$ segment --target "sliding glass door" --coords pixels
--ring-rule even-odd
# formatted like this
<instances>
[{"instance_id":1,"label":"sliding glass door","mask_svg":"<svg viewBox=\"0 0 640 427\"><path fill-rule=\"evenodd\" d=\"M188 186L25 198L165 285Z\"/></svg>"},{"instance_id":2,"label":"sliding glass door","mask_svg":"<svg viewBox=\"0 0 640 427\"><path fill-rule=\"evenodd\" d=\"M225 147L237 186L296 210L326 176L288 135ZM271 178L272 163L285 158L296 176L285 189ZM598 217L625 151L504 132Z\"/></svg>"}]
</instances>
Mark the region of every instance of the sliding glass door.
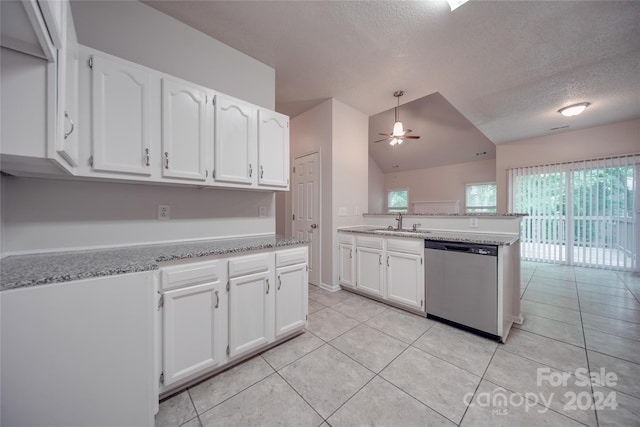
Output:
<instances>
[{"instance_id":1,"label":"sliding glass door","mask_svg":"<svg viewBox=\"0 0 640 427\"><path fill-rule=\"evenodd\" d=\"M638 196L637 191L640 172L640 156L627 156L615 158L512 169L509 173L510 195L509 199L510 211L529 214L524 218L522 233L522 254L524 259L593 267L633 270L638 268Z\"/></svg>"}]
</instances>

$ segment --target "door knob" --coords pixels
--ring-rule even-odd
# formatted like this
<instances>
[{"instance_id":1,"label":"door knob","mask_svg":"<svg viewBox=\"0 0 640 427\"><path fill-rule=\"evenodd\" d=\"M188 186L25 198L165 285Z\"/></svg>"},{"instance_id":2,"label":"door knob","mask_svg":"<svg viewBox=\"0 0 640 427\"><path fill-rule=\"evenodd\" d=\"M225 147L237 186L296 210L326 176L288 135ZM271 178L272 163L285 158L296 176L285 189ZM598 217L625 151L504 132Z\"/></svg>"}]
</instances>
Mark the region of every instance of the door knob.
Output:
<instances>
[{"instance_id":1,"label":"door knob","mask_svg":"<svg viewBox=\"0 0 640 427\"><path fill-rule=\"evenodd\" d=\"M318 227L318 225L316 224L311 224L310 228L311 227L313 229L317 229Z\"/></svg>"}]
</instances>

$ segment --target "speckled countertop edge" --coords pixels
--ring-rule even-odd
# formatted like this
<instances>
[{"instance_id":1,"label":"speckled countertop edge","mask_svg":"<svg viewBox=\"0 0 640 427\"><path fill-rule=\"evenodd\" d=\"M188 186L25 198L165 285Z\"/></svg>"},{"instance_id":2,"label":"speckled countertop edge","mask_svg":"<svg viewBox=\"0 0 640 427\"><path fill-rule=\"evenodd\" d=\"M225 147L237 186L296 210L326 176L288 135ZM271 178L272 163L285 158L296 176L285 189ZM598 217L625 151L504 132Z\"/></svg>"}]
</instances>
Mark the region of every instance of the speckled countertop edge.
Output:
<instances>
[{"instance_id":1,"label":"speckled countertop edge","mask_svg":"<svg viewBox=\"0 0 640 427\"><path fill-rule=\"evenodd\" d=\"M477 217L500 218L504 218L523 217L529 215L526 213L497 213L479 212L477 213L407 213L402 216L423 216L446 217ZM398 213L364 213L363 216L391 216L396 217Z\"/></svg>"},{"instance_id":2,"label":"speckled countertop edge","mask_svg":"<svg viewBox=\"0 0 640 427\"><path fill-rule=\"evenodd\" d=\"M156 270L160 268L159 263L168 261L245 252L266 249L308 244L307 241L279 236L257 236L228 239L217 239L194 242L163 244L80 251L59 252L5 257L0 262L0 291L99 277Z\"/></svg>"},{"instance_id":3,"label":"speckled countertop edge","mask_svg":"<svg viewBox=\"0 0 640 427\"><path fill-rule=\"evenodd\" d=\"M420 230L416 232L407 231L396 233L380 233L375 230L387 230L383 227L367 226L357 226L355 227L349 227L339 228L338 231L351 233L372 235L378 237L391 237L410 238L424 240L458 242L504 246L512 245L519 240L519 235L513 234L473 233L467 232L443 231L437 230L420 232Z\"/></svg>"}]
</instances>

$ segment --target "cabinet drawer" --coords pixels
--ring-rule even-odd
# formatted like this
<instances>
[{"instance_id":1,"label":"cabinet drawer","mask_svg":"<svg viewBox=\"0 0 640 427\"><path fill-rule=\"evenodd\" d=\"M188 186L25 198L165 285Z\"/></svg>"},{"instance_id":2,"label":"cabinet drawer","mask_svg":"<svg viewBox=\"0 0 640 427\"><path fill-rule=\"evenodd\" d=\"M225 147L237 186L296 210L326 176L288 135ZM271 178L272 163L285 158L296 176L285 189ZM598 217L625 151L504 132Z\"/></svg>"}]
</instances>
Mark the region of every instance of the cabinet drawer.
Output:
<instances>
[{"instance_id":1,"label":"cabinet drawer","mask_svg":"<svg viewBox=\"0 0 640 427\"><path fill-rule=\"evenodd\" d=\"M273 265L273 253L265 253L263 254L251 255L234 258L229 260L229 278L240 276L261 272L269 270L270 265Z\"/></svg>"},{"instance_id":2,"label":"cabinet drawer","mask_svg":"<svg viewBox=\"0 0 640 427\"><path fill-rule=\"evenodd\" d=\"M276 252L276 267L280 267L290 265L305 263L307 262L307 248L305 247L292 249L283 250Z\"/></svg>"},{"instance_id":3,"label":"cabinet drawer","mask_svg":"<svg viewBox=\"0 0 640 427\"><path fill-rule=\"evenodd\" d=\"M339 231L338 236L338 242L342 244L348 244L352 245L353 243L353 235L348 233L340 233Z\"/></svg>"},{"instance_id":4,"label":"cabinet drawer","mask_svg":"<svg viewBox=\"0 0 640 427\"><path fill-rule=\"evenodd\" d=\"M226 260L218 260L190 264L183 266L166 267L161 269L162 279L162 289L173 288L189 284L190 285L206 281L215 281L219 280L220 273L224 270L225 266Z\"/></svg>"},{"instance_id":5,"label":"cabinet drawer","mask_svg":"<svg viewBox=\"0 0 640 427\"><path fill-rule=\"evenodd\" d=\"M383 248L384 239L382 238L369 237L357 236L356 241L356 245L359 247L365 247L369 248L382 250Z\"/></svg>"},{"instance_id":6,"label":"cabinet drawer","mask_svg":"<svg viewBox=\"0 0 640 427\"><path fill-rule=\"evenodd\" d=\"M387 250L396 252L409 253L419 255L423 253L424 247L424 240L418 239L393 239L389 238L387 241Z\"/></svg>"}]
</instances>

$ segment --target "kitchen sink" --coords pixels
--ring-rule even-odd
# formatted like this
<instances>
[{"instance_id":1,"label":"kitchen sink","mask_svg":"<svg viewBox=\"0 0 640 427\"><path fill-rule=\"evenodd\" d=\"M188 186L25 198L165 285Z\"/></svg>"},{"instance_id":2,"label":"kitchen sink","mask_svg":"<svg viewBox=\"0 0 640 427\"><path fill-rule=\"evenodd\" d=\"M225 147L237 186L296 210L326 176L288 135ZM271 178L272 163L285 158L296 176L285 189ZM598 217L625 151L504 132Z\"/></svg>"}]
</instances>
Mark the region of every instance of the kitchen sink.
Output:
<instances>
[{"instance_id":1,"label":"kitchen sink","mask_svg":"<svg viewBox=\"0 0 640 427\"><path fill-rule=\"evenodd\" d=\"M413 237L419 234L429 233L429 231L423 230L418 230L414 231L410 229L395 230L391 229L382 229L378 230L373 230L373 232L377 234L388 235L402 236Z\"/></svg>"}]
</instances>

